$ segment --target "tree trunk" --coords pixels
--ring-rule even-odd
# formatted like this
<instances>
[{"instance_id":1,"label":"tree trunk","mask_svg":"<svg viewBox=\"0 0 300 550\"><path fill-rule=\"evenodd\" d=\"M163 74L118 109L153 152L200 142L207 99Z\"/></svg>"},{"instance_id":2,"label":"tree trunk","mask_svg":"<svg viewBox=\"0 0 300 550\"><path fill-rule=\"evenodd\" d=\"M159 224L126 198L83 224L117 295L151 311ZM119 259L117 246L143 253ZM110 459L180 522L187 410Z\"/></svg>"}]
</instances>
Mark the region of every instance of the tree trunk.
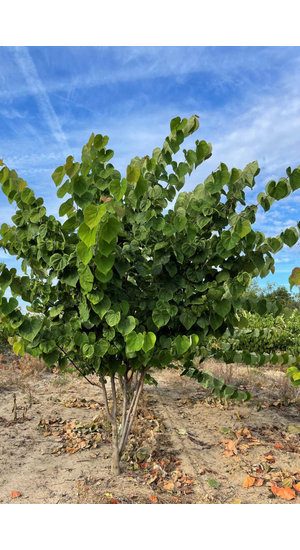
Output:
<instances>
[{"instance_id":1,"label":"tree trunk","mask_svg":"<svg viewBox=\"0 0 300 550\"><path fill-rule=\"evenodd\" d=\"M115 376L110 376L112 393L112 408L109 407L108 398L104 377L100 377L101 384L103 389L107 417L112 427L112 453L111 470L113 475L119 475L121 471L120 464L120 459L127 443L130 432L136 413L138 404L142 391L147 368L143 368L138 378L138 374L134 389L130 387L131 385L125 377L122 377L123 405L121 427L121 434L118 433L117 412L117 400L115 382Z\"/></svg>"},{"instance_id":2,"label":"tree trunk","mask_svg":"<svg viewBox=\"0 0 300 550\"><path fill-rule=\"evenodd\" d=\"M118 440L117 425L113 423L112 428L112 453L111 470L113 475L119 475L121 471L120 466L120 460L119 445Z\"/></svg>"}]
</instances>

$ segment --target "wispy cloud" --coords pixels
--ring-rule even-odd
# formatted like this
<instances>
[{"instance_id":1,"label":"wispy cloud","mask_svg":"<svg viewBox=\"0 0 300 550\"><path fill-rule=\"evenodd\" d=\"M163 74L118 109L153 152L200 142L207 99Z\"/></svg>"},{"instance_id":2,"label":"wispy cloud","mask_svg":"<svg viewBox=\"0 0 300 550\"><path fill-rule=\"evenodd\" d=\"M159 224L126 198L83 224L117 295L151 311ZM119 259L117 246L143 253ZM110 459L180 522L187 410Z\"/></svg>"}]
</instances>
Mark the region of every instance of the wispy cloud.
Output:
<instances>
[{"instance_id":1,"label":"wispy cloud","mask_svg":"<svg viewBox=\"0 0 300 550\"><path fill-rule=\"evenodd\" d=\"M16 61L20 69L24 76L30 92L36 99L39 108L50 130L59 144L65 149L68 149L68 143L55 111L50 100L47 92L40 78L35 65L27 47L14 47L12 50Z\"/></svg>"}]
</instances>

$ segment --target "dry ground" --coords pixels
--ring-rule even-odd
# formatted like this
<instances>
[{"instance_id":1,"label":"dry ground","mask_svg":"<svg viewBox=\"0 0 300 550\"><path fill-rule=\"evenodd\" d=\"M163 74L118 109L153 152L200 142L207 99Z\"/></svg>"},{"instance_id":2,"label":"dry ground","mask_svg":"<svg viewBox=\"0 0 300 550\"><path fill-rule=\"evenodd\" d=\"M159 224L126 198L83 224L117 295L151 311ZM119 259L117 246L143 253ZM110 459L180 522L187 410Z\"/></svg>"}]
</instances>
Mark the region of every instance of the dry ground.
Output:
<instances>
[{"instance_id":1,"label":"dry ground","mask_svg":"<svg viewBox=\"0 0 300 550\"><path fill-rule=\"evenodd\" d=\"M223 404L212 399L208 391L201 388L197 382L187 378L180 378L177 371L166 370L155 375L160 385L146 387L123 465L123 472L117 479L110 475L110 430L105 418L102 396L97 389L75 375L53 373L40 362L27 358L20 360L10 353L1 357L0 368L0 502L5 503L273 503L300 503L300 492L294 491L297 496L288 502L272 493L272 486L287 487L287 496L300 480L300 446L299 392L292 388L284 373L275 369L254 369L239 365L227 365L212 362L205 365L206 369L224 377L228 382L241 384L252 392L253 399L247 404ZM248 475L252 480L253 486L247 488L242 485Z\"/></svg>"}]
</instances>

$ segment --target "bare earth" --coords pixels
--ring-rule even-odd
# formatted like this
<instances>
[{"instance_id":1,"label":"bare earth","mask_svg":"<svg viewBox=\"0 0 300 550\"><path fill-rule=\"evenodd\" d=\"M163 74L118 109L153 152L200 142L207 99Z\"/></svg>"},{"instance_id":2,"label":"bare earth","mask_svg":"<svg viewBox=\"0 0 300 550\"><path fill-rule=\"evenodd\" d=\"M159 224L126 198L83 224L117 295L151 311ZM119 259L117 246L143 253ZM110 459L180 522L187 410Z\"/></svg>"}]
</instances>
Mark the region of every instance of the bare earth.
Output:
<instances>
[{"instance_id":1,"label":"bare earth","mask_svg":"<svg viewBox=\"0 0 300 550\"><path fill-rule=\"evenodd\" d=\"M206 369L223 376L228 382L241 384L252 392L253 398L249 403L224 405L212 399L208 391L201 388L198 383L170 370L154 373L159 383L158 387L147 386L129 444L128 453L123 462L123 473L115 479L110 475L110 430L105 418L101 391L74 375L53 373L37 362L33 365L30 359L18 359L11 353L0 358L0 503L250 503L295 504L300 502L300 492L293 488L300 480L300 408L299 395L280 370L254 369L239 365L228 366L218 363L205 364ZM272 493L272 486L291 488L297 496L288 501ZM248 475L254 485L247 488L242 485Z\"/></svg>"}]
</instances>

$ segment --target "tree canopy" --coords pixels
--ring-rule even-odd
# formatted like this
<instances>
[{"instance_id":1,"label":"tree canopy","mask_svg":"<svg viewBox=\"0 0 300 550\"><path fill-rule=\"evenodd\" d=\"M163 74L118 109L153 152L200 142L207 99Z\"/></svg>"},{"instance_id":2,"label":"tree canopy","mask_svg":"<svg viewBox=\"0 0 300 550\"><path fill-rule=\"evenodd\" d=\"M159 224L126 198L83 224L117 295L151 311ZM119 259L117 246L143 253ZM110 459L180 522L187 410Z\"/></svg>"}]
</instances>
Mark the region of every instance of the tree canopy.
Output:
<instances>
[{"instance_id":1,"label":"tree canopy","mask_svg":"<svg viewBox=\"0 0 300 550\"><path fill-rule=\"evenodd\" d=\"M144 381L155 382L149 367L163 368L180 361L188 374L207 384L221 397L248 399L249 394L227 386L210 375L194 369L192 361L194 357L207 358L208 336L221 336L227 328L231 332L245 322L239 311L252 305L244 295L254 277L264 277L274 270L274 255L285 245L292 247L298 240L300 226L287 228L278 235L268 237L253 228L259 206L267 213L274 202L283 199L300 187L300 167L287 169L286 176L268 183L264 192L258 195L256 204L246 205L246 188L253 188L260 168L255 160L242 169L229 168L223 163L192 191L181 191L189 174L212 155L212 145L203 140L197 140L193 149L183 149L183 161L173 159L184 140L198 129L199 123L196 114L188 119L174 118L170 125L171 132L161 147L154 150L151 156L131 159L125 178L110 162L114 154L107 146L109 137L93 134L82 150L81 163L71 156L51 174L60 200L59 215L66 220L47 215L43 199L37 197L24 180L2 163L0 182L9 202L18 206L11 225L2 223L0 245L6 252L22 260L22 275L0 263L1 313L11 332L14 352L42 357L48 365L58 364L63 370L70 362L85 376L93 374L99 377L105 390L105 376L113 381L117 374L124 385L136 371L140 376L140 389ZM27 314L18 309L18 297L29 303ZM281 311L281 304L275 300L269 308L275 315ZM262 314L267 306L260 300L257 306ZM12 297L3 297L8 288Z\"/></svg>"}]
</instances>

